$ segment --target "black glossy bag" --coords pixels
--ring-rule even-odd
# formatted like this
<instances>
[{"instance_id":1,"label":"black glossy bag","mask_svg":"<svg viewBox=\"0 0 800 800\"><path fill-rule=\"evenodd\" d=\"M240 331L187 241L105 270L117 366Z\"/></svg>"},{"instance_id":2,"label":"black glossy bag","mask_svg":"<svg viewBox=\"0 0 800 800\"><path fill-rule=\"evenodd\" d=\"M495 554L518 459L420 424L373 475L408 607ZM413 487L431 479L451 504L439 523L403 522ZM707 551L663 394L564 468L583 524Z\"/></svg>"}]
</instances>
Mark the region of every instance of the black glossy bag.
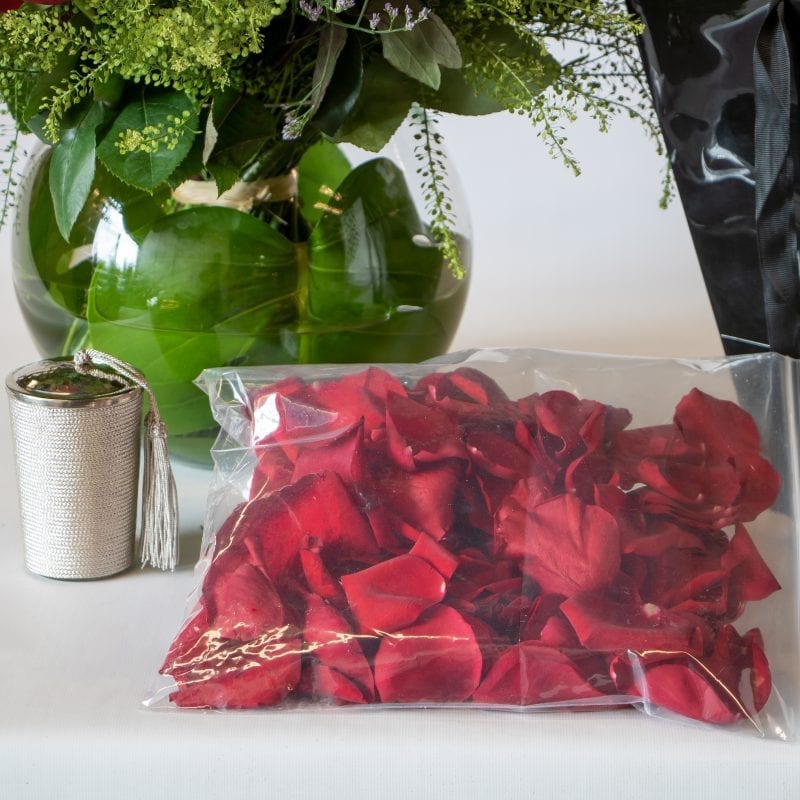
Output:
<instances>
[{"instance_id":1,"label":"black glossy bag","mask_svg":"<svg viewBox=\"0 0 800 800\"><path fill-rule=\"evenodd\" d=\"M798 182L800 178L800 132L798 128L797 81L800 58L800 0L629 0L630 9L639 14L647 26L641 43L650 83L680 194L726 352L733 354L769 349L800 357L800 280L798 276Z\"/></svg>"}]
</instances>

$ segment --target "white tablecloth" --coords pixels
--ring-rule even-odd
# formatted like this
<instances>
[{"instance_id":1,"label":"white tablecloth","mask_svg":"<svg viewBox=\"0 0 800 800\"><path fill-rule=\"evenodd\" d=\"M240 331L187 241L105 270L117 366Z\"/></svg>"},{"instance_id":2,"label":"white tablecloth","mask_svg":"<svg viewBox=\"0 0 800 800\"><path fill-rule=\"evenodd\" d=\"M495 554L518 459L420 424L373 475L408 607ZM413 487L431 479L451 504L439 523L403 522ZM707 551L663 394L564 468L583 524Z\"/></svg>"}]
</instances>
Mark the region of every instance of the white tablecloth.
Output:
<instances>
[{"instance_id":1,"label":"white tablecloth","mask_svg":"<svg viewBox=\"0 0 800 800\"><path fill-rule=\"evenodd\" d=\"M800 796L800 746L652 720L635 711L543 714L387 710L268 713L187 713L145 710L140 704L183 617L185 599L191 589L209 473L180 466L177 471L182 504L182 564L174 575L135 570L110 580L79 583L46 580L24 571L7 416L0 413L0 724L0 796L10 800L92 798L370 798L455 797L518 798L792 798ZM514 120L505 129L512 155L501 170L469 155L475 151L460 122L451 122L451 140L467 189L494 180L504 189L494 199L479 191L472 200L478 268L457 346L532 345L612 352L693 356L718 354L720 348L679 205L666 214L656 209L657 167L649 161L644 179L618 155L633 146L625 139L589 159L585 183L553 183L546 160L513 158L536 146ZM4 268L0 301L0 373L37 358L24 332ZM607 182L621 169L624 176L615 184ZM578 151L586 158L579 132Z\"/></svg>"}]
</instances>

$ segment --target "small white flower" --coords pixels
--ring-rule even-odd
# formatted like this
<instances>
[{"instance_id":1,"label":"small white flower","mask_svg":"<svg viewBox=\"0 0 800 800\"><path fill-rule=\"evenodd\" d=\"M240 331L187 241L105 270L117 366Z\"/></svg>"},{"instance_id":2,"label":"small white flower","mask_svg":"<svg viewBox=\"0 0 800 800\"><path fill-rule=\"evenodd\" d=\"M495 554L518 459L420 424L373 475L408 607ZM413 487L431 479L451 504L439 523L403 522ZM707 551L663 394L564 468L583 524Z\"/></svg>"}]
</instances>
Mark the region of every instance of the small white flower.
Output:
<instances>
[{"instance_id":1,"label":"small white flower","mask_svg":"<svg viewBox=\"0 0 800 800\"><path fill-rule=\"evenodd\" d=\"M311 3L306 0L300 0L299 4L301 9L312 21L316 22L319 18L324 10L322 6L315 3Z\"/></svg>"},{"instance_id":2,"label":"small white flower","mask_svg":"<svg viewBox=\"0 0 800 800\"><path fill-rule=\"evenodd\" d=\"M390 3L386 3L384 8L389 17L392 21L398 16L399 12L397 8L393 6Z\"/></svg>"},{"instance_id":3,"label":"small white flower","mask_svg":"<svg viewBox=\"0 0 800 800\"><path fill-rule=\"evenodd\" d=\"M302 132L303 124L301 120L291 111L287 112L284 120L284 124L282 128L282 139L289 141L294 140L298 138Z\"/></svg>"},{"instance_id":4,"label":"small white flower","mask_svg":"<svg viewBox=\"0 0 800 800\"><path fill-rule=\"evenodd\" d=\"M376 12L371 15L369 22L370 27L372 30L376 30L381 21L380 14Z\"/></svg>"}]
</instances>

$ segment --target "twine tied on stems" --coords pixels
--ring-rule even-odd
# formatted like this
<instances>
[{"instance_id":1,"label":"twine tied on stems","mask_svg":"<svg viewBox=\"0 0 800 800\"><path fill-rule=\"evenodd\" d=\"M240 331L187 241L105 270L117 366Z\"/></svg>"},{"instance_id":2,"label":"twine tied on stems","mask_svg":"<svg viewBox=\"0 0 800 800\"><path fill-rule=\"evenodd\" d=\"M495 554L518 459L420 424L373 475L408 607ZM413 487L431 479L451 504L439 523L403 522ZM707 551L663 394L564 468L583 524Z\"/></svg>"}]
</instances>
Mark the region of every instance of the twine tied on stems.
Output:
<instances>
[{"instance_id":1,"label":"twine tied on stems","mask_svg":"<svg viewBox=\"0 0 800 800\"><path fill-rule=\"evenodd\" d=\"M173 199L182 204L226 207L249 213L255 205L266 202L282 202L296 197L298 192L298 171L294 169L285 175L251 181L237 181L230 189L218 195L216 184L212 181L194 180L186 180L173 190L172 195Z\"/></svg>"}]
</instances>

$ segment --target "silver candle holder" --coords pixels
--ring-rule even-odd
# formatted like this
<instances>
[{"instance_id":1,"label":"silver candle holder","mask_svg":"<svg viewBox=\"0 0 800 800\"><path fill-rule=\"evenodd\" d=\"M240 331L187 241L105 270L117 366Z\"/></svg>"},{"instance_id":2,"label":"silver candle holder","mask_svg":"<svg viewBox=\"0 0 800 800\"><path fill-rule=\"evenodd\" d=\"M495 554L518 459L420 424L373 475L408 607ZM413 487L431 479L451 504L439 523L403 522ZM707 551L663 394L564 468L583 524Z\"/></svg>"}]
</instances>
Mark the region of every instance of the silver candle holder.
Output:
<instances>
[{"instance_id":1,"label":"silver candle holder","mask_svg":"<svg viewBox=\"0 0 800 800\"><path fill-rule=\"evenodd\" d=\"M128 569L132 565L136 530L143 389L149 395L142 512L143 563L174 569L177 553L177 501L166 445L166 431L159 417L155 399L143 376L128 365L95 351L81 351L72 359L43 360L16 370L6 380L15 453L26 567L35 574L59 579L90 579L106 577Z\"/></svg>"}]
</instances>

